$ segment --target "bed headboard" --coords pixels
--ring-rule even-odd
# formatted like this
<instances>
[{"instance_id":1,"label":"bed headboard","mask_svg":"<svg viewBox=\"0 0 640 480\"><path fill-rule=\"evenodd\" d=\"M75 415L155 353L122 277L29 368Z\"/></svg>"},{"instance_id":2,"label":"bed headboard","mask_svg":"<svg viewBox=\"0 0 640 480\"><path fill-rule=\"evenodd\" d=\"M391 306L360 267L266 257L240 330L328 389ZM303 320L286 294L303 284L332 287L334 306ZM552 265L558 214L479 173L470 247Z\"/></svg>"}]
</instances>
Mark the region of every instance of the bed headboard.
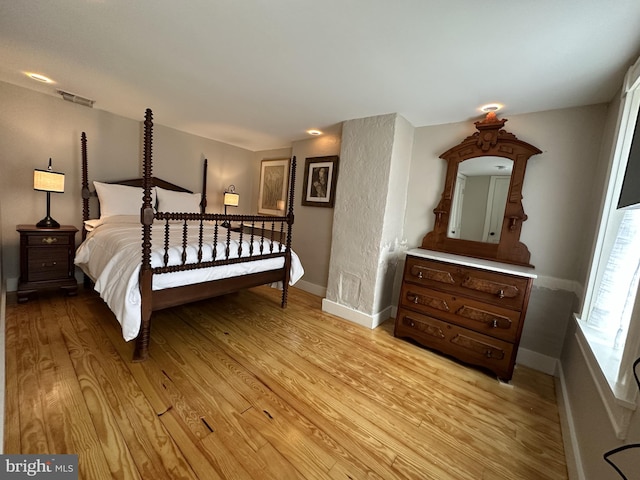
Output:
<instances>
[{"instance_id":1,"label":"bed headboard","mask_svg":"<svg viewBox=\"0 0 640 480\"><path fill-rule=\"evenodd\" d=\"M87 138L86 133L82 131L81 138L82 168L82 190L83 212L83 221L90 220L90 208L89 201L91 197L97 197L96 191L90 188L88 180L88 169ZM155 177L151 177L151 187L155 186L169 190L188 193L193 193L192 191L162 179ZM207 179L208 161L205 157L203 165L203 170L202 197L200 205L201 213L205 213L207 202L206 196L207 186ZM105 182L115 184L144 188L144 178L136 178L118 181ZM84 241L86 233L85 229L82 229Z\"/></svg>"}]
</instances>

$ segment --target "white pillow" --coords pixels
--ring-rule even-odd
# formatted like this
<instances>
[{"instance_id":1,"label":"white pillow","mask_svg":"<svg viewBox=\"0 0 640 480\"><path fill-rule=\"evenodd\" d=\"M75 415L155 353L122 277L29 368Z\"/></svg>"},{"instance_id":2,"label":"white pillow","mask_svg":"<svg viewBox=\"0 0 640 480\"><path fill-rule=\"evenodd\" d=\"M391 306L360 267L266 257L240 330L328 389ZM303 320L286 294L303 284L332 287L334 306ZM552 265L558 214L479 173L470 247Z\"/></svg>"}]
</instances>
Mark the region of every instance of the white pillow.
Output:
<instances>
[{"instance_id":1,"label":"white pillow","mask_svg":"<svg viewBox=\"0 0 640 480\"><path fill-rule=\"evenodd\" d=\"M89 232L94 230L100 226L106 224L130 224L141 225L141 220L139 214L135 215L115 215L103 217L99 219L91 219L84 221L85 229Z\"/></svg>"},{"instance_id":2,"label":"white pillow","mask_svg":"<svg viewBox=\"0 0 640 480\"><path fill-rule=\"evenodd\" d=\"M161 188L162 187L156 187L158 202L157 210L160 212L181 213L200 213L201 209L200 205L201 201L201 193L196 193L178 192Z\"/></svg>"},{"instance_id":3,"label":"white pillow","mask_svg":"<svg viewBox=\"0 0 640 480\"><path fill-rule=\"evenodd\" d=\"M94 181L93 183L99 199L101 218L116 215L139 215L142 204L143 192L143 188L115 184L111 184ZM155 186L152 190L152 205L155 205Z\"/></svg>"}]
</instances>

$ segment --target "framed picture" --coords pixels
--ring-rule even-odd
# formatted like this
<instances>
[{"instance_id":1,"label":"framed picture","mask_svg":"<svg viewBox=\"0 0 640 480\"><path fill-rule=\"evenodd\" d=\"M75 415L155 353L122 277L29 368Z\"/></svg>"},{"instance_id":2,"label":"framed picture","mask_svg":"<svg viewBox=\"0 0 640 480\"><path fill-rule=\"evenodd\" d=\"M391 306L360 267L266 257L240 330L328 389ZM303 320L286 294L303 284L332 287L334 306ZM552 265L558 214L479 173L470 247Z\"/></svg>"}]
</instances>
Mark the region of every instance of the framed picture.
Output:
<instances>
[{"instance_id":1,"label":"framed picture","mask_svg":"<svg viewBox=\"0 0 640 480\"><path fill-rule=\"evenodd\" d=\"M304 189L302 197L302 205L334 208L335 192L338 170L338 156L326 156L320 157L306 158L304 177Z\"/></svg>"},{"instance_id":2,"label":"framed picture","mask_svg":"<svg viewBox=\"0 0 640 480\"><path fill-rule=\"evenodd\" d=\"M260 183L259 187L258 214L282 216L286 214L290 163L290 159L284 159L266 160L261 161Z\"/></svg>"}]
</instances>

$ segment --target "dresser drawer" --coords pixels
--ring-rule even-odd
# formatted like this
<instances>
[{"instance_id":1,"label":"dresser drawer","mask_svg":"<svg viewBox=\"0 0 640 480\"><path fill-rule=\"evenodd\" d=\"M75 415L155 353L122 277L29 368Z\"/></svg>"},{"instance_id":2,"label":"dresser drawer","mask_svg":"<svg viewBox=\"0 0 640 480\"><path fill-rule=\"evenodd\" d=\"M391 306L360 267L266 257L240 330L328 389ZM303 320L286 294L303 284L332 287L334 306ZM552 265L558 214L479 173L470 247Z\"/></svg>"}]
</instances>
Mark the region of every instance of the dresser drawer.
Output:
<instances>
[{"instance_id":1,"label":"dresser drawer","mask_svg":"<svg viewBox=\"0 0 640 480\"><path fill-rule=\"evenodd\" d=\"M407 256L404 277L404 281L438 290L461 295L502 307L521 311L530 289L530 279L496 272L409 256Z\"/></svg>"},{"instance_id":2,"label":"dresser drawer","mask_svg":"<svg viewBox=\"0 0 640 480\"><path fill-rule=\"evenodd\" d=\"M400 308L396 319L394 336L410 338L425 346L453 356L464 362L484 367L494 372L499 378L508 379L512 377L515 352L514 345L508 342L481 334L465 328L442 321L432 317L408 310Z\"/></svg>"},{"instance_id":3,"label":"dresser drawer","mask_svg":"<svg viewBox=\"0 0 640 480\"><path fill-rule=\"evenodd\" d=\"M490 336L511 342L515 342L520 330L521 312L481 302L474 299L435 290L405 282L402 287L400 298L400 306L431 316L439 318Z\"/></svg>"}]
</instances>

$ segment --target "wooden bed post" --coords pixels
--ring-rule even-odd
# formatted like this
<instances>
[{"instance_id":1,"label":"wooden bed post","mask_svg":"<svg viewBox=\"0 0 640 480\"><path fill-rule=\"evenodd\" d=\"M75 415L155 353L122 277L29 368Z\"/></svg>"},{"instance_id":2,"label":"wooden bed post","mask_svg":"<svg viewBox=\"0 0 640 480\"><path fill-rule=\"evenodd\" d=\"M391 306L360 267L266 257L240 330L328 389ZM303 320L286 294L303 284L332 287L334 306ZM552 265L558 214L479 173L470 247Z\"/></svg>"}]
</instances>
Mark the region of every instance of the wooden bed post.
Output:
<instances>
[{"instance_id":1,"label":"wooden bed post","mask_svg":"<svg viewBox=\"0 0 640 480\"><path fill-rule=\"evenodd\" d=\"M296 173L296 156L293 155L291 165L291 172L288 208L287 219L288 228L287 229L286 248L286 252L284 266L284 276L281 307L285 308L287 305L288 290L290 277L291 259L292 226L294 222L294 215L293 211L294 203L294 197Z\"/></svg>"},{"instance_id":2,"label":"wooden bed post","mask_svg":"<svg viewBox=\"0 0 640 480\"><path fill-rule=\"evenodd\" d=\"M87 148L87 140L86 133L82 131L81 138L82 171L82 187L81 191L83 210L83 222L90 219L89 205L90 193L88 183L88 171ZM86 239L87 232L83 224L82 233L82 242Z\"/></svg>"},{"instance_id":3,"label":"wooden bed post","mask_svg":"<svg viewBox=\"0 0 640 480\"><path fill-rule=\"evenodd\" d=\"M151 258L151 234L154 217L153 205L151 201L152 175L152 148L153 126L151 109L147 109L145 116L143 172L143 203L141 209L142 237L142 260L139 281L141 297L141 321L140 330L135 342L134 361L144 361L148 356L152 308L152 281Z\"/></svg>"},{"instance_id":4,"label":"wooden bed post","mask_svg":"<svg viewBox=\"0 0 640 480\"><path fill-rule=\"evenodd\" d=\"M204 158L203 175L203 181L201 193L201 203L200 205L202 214L206 213L207 199L206 195L207 189L207 179L208 163L208 159Z\"/></svg>"}]
</instances>

